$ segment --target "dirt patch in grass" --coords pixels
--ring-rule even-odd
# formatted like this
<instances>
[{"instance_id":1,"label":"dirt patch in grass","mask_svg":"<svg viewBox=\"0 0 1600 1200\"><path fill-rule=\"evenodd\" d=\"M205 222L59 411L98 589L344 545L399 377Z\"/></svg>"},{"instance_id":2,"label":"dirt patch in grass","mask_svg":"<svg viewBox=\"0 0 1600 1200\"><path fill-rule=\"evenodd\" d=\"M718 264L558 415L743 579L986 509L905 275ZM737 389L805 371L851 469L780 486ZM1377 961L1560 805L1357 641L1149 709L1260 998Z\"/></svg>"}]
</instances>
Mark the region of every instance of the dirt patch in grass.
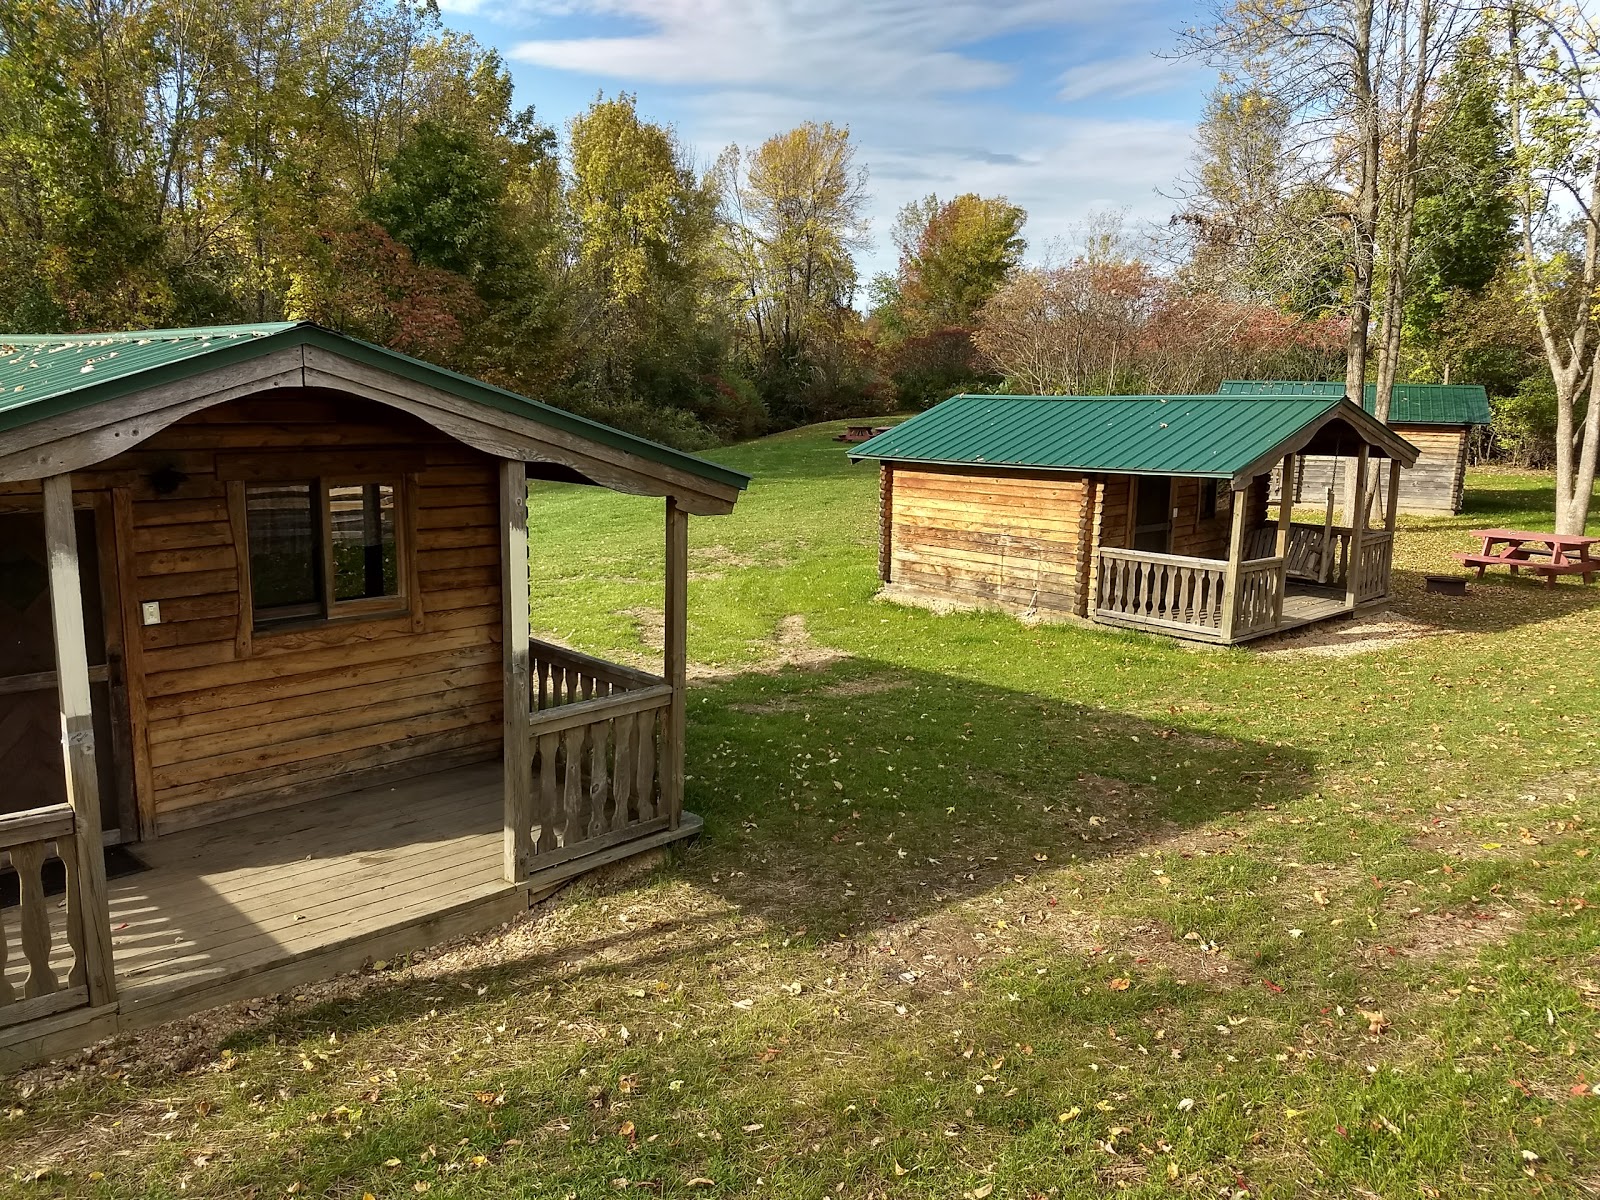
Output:
<instances>
[{"instance_id":1,"label":"dirt patch in grass","mask_svg":"<svg viewBox=\"0 0 1600 1200\"><path fill-rule=\"evenodd\" d=\"M1405 937L1394 946L1396 950L1407 957L1427 959L1474 954L1483 947L1502 943L1522 928L1525 922L1521 913L1507 908L1475 908L1460 912L1422 913L1410 918L1405 928Z\"/></svg>"},{"instance_id":2,"label":"dirt patch in grass","mask_svg":"<svg viewBox=\"0 0 1600 1200\"><path fill-rule=\"evenodd\" d=\"M693 664L687 669L690 681L709 683L723 681L747 674L774 674L786 669L817 670L849 657L845 652L816 644L811 637L804 615L791 613L780 620L771 638L763 647L762 657L755 664L731 669Z\"/></svg>"},{"instance_id":3,"label":"dirt patch in grass","mask_svg":"<svg viewBox=\"0 0 1600 1200\"><path fill-rule=\"evenodd\" d=\"M648 606L640 606L622 610L623 614L631 618L635 624L639 641L648 648L659 653L664 650L664 639L665 619L663 610Z\"/></svg>"},{"instance_id":4,"label":"dirt patch in grass","mask_svg":"<svg viewBox=\"0 0 1600 1200\"><path fill-rule=\"evenodd\" d=\"M743 569L757 565L757 561L753 556L741 554L721 545L713 545L692 550L690 560L692 565L687 578L696 581L722 579L729 570ZM775 568L787 565L784 560L763 560L764 567Z\"/></svg>"},{"instance_id":5,"label":"dirt patch in grass","mask_svg":"<svg viewBox=\"0 0 1600 1200\"><path fill-rule=\"evenodd\" d=\"M897 675L881 674L840 681L808 690L807 696L833 698L849 698L879 695L908 686L909 681ZM804 697L782 697L767 702L748 704L736 704L729 706L735 711L755 715L761 715L805 711L809 705Z\"/></svg>"},{"instance_id":6,"label":"dirt patch in grass","mask_svg":"<svg viewBox=\"0 0 1600 1200\"><path fill-rule=\"evenodd\" d=\"M1302 656L1328 658L1340 658L1380 652L1405 644L1444 635L1450 631L1439 626L1391 612L1380 612L1357 615L1348 619L1328 621L1256 643L1256 654L1265 658Z\"/></svg>"}]
</instances>

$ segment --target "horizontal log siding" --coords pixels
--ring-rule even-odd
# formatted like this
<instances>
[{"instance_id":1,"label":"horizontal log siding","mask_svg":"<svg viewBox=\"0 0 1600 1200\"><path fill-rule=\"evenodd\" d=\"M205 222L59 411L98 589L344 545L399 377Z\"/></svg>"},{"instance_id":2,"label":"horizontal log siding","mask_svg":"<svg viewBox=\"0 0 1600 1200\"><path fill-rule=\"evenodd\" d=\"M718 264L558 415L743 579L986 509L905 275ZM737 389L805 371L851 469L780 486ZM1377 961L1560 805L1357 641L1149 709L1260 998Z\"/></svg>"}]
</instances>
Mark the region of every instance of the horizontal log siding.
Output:
<instances>
[{"instance_id":1,"label":"horizontal log siding","mask_svg":"<svg viewBox=\"0 0 1600 1200\"><path fill-rule=\"evenodd\" d=\"M892 515L891 581L958 601L994 604L1012 610L1084 615L1088 580L1087 545L1092 514L1086 477L1037 472L945 471L896 466L886 498Z\"/></svg>"},{"instance_id":2,"label":"horizontal log siding","mask_svg":"<svg viewBox=\"0 0 1600 1200\"><path fill-rule=\"evenodd\" d=\"M142 677L130 661L129 690L140 692L142 750L149 767L141 807L160 833L244 811L336 793L393 776L493 757L499 753L501 664L497 480L495 461L405 416L362 401L298 392L225 404L178 423L125 454L74 477L81 490L128 487L132 496L132 528L118 533L130 542L134 578L123 580L124 602L136 612L143 601L160 600L163 623L140 629ZM423 456L413 476L420 630L410 616L339 622L298 631L242 637L238 568L244 548L234 544L225 482L217 476L217 455L242 451L310 450L356 461L363 452L402 449ZM161 467L174 467L187 477L168 495L156 495L149 475Z\"/></svg>"},{"instance_id":3,"label":"horizontal log siding","mask_svg":"<svg viewBox=\"0 0 1600 1200\"><path fill-rule=\"evenodd\" d=\"M1460 427L1394 425L1394 430L1419 449L1419 458L1413 467L1401 469L1399 511L1422 514L1459 513L1463 504L1469 428ZM1297 492L1296 502L1307 507L1319 507L1325 503L1326 489L1331 480L1335 485L1335 506L1343 505L1346 472L1354 469L1354 460L1311 456L1303 460L1302 480ZM1274 471L1271 496L1276 499L1279 487L1278 473Z\"/></svg>"},{"instance_id":4,"label":"horizontal log siding","mask_svg":"<svg viewBox=\"0 0 1600 1200\"><path fill-rule=\"evenodd\" d=\"M1176 510L1168 553L1194 557L1226 558L1231 527L1229 487L1226 481L1219 482L1217 515L1210 518L1200 517L1203 480L1178 476L1173 481L1173 506ZM1101 476L1103 493L1094 541L1096 547L1128 549L1132 546L1133 490L1135 477L1119 475ZM1247 528L1255 528L1265 522L1267 509L1267 480L1259 476L1244 496L1248 507Z\"/></svg>"}]
</instances>

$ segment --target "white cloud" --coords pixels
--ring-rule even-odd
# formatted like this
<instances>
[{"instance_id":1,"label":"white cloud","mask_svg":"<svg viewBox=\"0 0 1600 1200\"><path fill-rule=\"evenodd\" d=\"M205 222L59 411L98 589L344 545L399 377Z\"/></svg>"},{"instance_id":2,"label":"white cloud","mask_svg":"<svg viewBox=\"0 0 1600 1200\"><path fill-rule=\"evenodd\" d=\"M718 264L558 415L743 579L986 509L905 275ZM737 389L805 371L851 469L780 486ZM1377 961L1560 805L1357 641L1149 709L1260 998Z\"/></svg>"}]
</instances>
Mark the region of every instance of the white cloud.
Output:
<instances>
[{"instance_id":1,"label":"white cloud","mask_svg":"<svg viewBox=\"0 0 1600 1200\"><path fill-rule=\"evenodd\" d=\"M1071 68L1062 75L1059 97L1073 103L1095 97L1122 98L1163 92L1194 83L1195 72L1189 64L1148 52L1085 63Z\"/></svg>"},{"instance_id":2,"label":"white cloud","mask_svg":"<svg viewBox=\"0 0 1600 1200\"><path fill-rule=\"evenodd\" d=\"M531 39L511 47L510 57L534 65L625 80L710 87L760 87L814 94L839 89L855 94L933 94L1001 87L1016 77L1013 65L962 51L962 47L1018 31L1099 21L1103 12L1084 0L944 0L569 0L558 7L535 5L534 14L581 14L636 23L644 29L637 34Z\"/></svg>"},{"instance_id":3,"label":"white cloud","mask_svg":"<svg viewBox=\"0 0 1600 1200\"><path fill-rule=\"evenodd\" d=\"M861 256L863 276L894 267L888 232L898 207L929 192L1003 194L1030 211L1027 235L1035 248L1070 236L1092 209L1126 208L1134 222L1164 219L1170 205L1155 192L1178 174L1189 153L1192 122L1180 97L1173 119L1121 115L1114 100L1192 85L1191 69L1141 53L1170 45L1171 0L714 0L445 0L453 5L482 4L479 17L537 35L510 45L508 57L523 66L641 91L647 114L670 117L704 166L730 141L749 146L807 119L849 126L871 178L873 248ZM1096 46L1111 47L1108 58L1092 61Z\"/></svg>"}]
</instances>

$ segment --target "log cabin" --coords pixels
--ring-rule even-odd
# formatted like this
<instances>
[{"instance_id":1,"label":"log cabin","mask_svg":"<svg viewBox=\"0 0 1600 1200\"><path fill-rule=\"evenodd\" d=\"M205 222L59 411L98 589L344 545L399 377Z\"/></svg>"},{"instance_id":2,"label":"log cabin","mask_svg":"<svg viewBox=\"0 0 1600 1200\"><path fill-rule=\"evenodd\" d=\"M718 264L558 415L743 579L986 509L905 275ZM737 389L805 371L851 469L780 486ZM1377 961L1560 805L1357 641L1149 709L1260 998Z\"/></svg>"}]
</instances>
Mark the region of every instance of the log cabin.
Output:
<instances>
[{"instance_id":1,"label":"log cabin","mask_svg":"<svg viewBox=\"0 0 1600 1200\"><path fill-rule=\"evenodd\" d=\"M851 459L880 462L880 578L886 597L1078 619L1218 644L1239 643L1384 603L1389 595L1394 534L1393 497L1417 449L1341 396L1064 397L965 395L951 398L849 451ZM1331 497L1322 522L1297 522L1286 504L1269 520L1269 476L1276 469L1292 480L1306 456L1350 458L1363 490L1381 462L1387 462L1388 519L1383 529L1334 524Z\"/></svg>"},{"instance_id":2,"label":"log cabin","mask_svg":"<svg viewBox=\"0 0 1600 1200\"><path fill-rule=\"evenodd\" d=\"M1464 500L1464 480L1473 429L1490 424L1491 413L1485 389L1480 385L1397 383L1393 387L1388 425L1419 450L1417 462L1403 475L1397 503L1399 512L1423 515L1454 515L1461 511ZM1320 457L1304 460L1296 483L1295 504L1320 504L1330 487L1343 497L1351 484L1347 462ZM1344 396L1344 382L1231 380L1223 382L1220 394L1241 395L1302 394ZM1375 411L1376 385L1367 384L1362 405L1370 413ZM1275 473L1271 486L1274 500L1280 485Z\"/></svg>"},{"instance_id":3,"label":"log cabin","mask_svg":"<svg viewBox=\"0 0 1600 1200\"><path fill-rule=\"evenodd\" d=\"M729 513L749 479L740 473L440 368L305 323L68 336L0 336L0 850L10 867L0 907L0 1068L18 1065L132 1027L288 986L505 921L579 872L692 835L701 822L683 810L688 516ZM585 484L663 500L664 652L660 673L600 660L530 636L529 480Z\"/></svg>"}]
</instances>

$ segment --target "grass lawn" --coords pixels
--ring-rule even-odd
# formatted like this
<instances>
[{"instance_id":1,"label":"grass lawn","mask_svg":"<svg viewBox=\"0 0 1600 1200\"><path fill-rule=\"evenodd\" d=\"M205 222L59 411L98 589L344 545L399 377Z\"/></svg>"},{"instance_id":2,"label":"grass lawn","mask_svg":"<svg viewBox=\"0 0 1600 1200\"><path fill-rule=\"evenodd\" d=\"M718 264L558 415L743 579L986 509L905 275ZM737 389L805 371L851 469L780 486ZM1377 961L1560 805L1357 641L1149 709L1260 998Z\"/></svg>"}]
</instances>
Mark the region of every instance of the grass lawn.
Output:
<instances>
[{"instance_id":1,"label":"grass lawn","mask_svg":"<svg viewBox=\"0 0 1600 1200\"><path fill-rule=\"evenodd\" d=\"M199 1019L82 1062L0 1081L0 1186L19 1196L649 1197L1327 1196L1438 1197L1600 1194L1600 755L1600 589L1490 577L1463 601L1423 595L1419 582L1480 524L1548 526L1553 495L1539 476L1474 473L1464 517L1401 521L1396 636L1345 656L1302 649L1196 649L1153 638L970 613L939 615L875 602L876 470L847 465L827 426L766 439L716 456L758 478L734 517L691 521L689 807L706 818L706 835L658 871L604 887L585 885L481 944L284 999L221 1034ZM535 628L597 653L645 658L660 634L660 504L588 490L547 487L534 492Z\"/></svg>"}]
</instances>

